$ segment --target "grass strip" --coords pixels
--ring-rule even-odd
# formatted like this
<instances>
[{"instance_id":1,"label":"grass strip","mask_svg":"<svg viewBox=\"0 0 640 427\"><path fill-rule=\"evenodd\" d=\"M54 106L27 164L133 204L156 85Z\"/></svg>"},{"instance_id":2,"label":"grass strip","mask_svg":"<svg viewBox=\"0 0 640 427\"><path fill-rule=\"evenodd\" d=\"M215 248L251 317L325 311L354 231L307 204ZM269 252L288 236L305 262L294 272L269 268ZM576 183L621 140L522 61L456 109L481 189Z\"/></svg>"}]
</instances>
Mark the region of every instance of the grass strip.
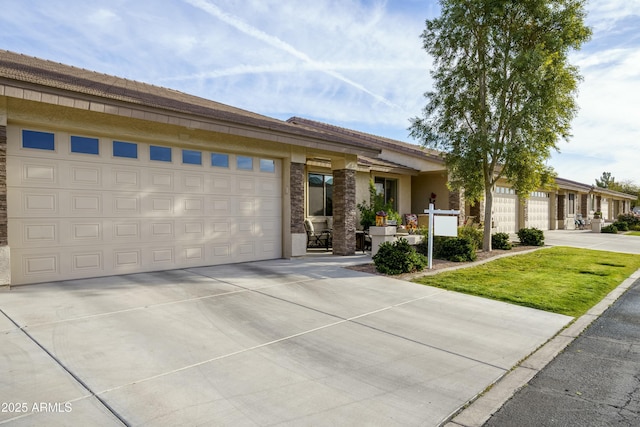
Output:
<instances>
[{"instance_id":1,"label":"grass strip","mask_svg":"<svg viewBox=\"0 0 640 427\"><path fill-rule=\"evenodd\" d=\"M498 259L485 264L415 279L413 282L445 289L479 296L575 317L581 316L640 267L640 256L629 254L564 247L552 247L525 254Z\"/></svg>"}]
</instances>

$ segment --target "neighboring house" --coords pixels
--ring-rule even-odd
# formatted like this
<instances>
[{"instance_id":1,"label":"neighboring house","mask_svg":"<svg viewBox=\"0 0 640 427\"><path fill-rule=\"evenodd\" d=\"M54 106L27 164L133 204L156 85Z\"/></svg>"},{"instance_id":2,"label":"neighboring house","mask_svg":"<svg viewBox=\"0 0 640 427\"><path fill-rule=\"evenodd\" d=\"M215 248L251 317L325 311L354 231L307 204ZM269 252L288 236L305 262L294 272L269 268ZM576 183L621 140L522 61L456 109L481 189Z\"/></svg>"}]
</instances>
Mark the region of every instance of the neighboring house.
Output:
<instances>
[{"instance_id":1,"label":"neighboring house","mask_svg":"<svg viewBox=\"0 0 640 427\"><path fill-rule=\"evenodd\" d=\"M575 217L579 215L588 221L594 217L595 212L601 212L602 218L607 221L613 221L621 214L631 212L631 202L637 198L636 196L590 185L576 182L565 179L559 178L555 180L558 186L557 196L557 223L555 224L557 229L571 229L575 228Z\"/></svg>"},{"instance_id":2,"label":"neighboring house","mask_svg":"<svg viewBox=\"0 0 640 427\"><path fill-rule=\"evenodd\" d=\"M333 176L333 253L352 255L355 248L355 179L358 157L375 159L380 150L352 140L315 131L180 92L0 50L0 232L0 283L19 284L289 257L306 253L305 212L305 170L318 163Z\"/></svg>"}]
</instances>

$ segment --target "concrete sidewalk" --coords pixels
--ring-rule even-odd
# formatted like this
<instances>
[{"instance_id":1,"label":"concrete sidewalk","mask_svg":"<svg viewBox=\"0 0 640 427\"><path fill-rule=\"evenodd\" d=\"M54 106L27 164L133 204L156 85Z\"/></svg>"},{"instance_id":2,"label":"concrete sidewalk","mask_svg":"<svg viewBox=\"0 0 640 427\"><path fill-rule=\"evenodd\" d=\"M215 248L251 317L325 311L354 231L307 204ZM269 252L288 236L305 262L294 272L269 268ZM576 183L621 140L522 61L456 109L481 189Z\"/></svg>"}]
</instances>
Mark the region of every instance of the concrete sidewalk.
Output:
<instances>
[{"instance_id":1,"label":"concrete sidewalk","mask_svg":"<svg viewBox=\"0 0 640 427\"><path fill-rule=\"evenodd\" d=\"M368 262L366 256L281 260L54 283L0 290L0 422L12 425L334 425L439 425L563 328L572 318L343 269L344 265Z\"/></svg>"}]
</instances>

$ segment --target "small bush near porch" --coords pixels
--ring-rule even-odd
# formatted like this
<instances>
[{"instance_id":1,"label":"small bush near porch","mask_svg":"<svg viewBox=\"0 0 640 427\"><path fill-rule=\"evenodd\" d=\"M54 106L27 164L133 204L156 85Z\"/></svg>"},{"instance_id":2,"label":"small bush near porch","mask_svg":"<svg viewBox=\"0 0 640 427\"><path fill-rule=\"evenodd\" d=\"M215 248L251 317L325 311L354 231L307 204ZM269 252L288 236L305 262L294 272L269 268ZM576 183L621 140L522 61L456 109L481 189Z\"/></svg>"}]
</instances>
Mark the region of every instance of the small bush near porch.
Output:
<instances>
[{"instance_id":1,"label":"small bush near porch","mask_svg":"<svg viewBox=\"0 0 640 427\"><path fill-rule=\"evenodd\" d=\"M395 275L414 272L423 270L427 264L427 259L413 248L406 239L401 238L393 242L385 242L381 244L376 255L372 256L377 271L384 274Z\"/></svg>"}]
</instances>

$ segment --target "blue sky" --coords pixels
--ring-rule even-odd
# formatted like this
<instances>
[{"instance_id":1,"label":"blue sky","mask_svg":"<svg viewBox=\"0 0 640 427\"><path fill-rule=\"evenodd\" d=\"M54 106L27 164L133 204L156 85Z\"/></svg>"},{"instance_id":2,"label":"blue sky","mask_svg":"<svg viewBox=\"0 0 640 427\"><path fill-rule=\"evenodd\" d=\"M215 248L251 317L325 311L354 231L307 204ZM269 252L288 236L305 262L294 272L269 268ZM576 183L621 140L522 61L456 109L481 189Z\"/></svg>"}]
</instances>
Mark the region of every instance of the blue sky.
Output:
<instances>
[{"instance_id":1,"label":"blue sky","mask_svg":"<svg viewBox=\"0 0 640 427\"><path fill-rule=\"evenodd\" d=\"M425 20L436 16L439 7L436 0L94 0L3 0L0 16L0 48L178 90L283 120L295 115L410 142L407 129L410 118L419 115L425 103L423 93L430 89L430 60L420 45ZM562 142L551 163L561 177L591 184L607 170L619 181L630 180L640 185L640 24L640 0L590 0L587 21L594 31L593 39L571 57L584 77L578 100L581 110L573 125L573 139L568 143Z\"/></svg>"}]
</instances>

